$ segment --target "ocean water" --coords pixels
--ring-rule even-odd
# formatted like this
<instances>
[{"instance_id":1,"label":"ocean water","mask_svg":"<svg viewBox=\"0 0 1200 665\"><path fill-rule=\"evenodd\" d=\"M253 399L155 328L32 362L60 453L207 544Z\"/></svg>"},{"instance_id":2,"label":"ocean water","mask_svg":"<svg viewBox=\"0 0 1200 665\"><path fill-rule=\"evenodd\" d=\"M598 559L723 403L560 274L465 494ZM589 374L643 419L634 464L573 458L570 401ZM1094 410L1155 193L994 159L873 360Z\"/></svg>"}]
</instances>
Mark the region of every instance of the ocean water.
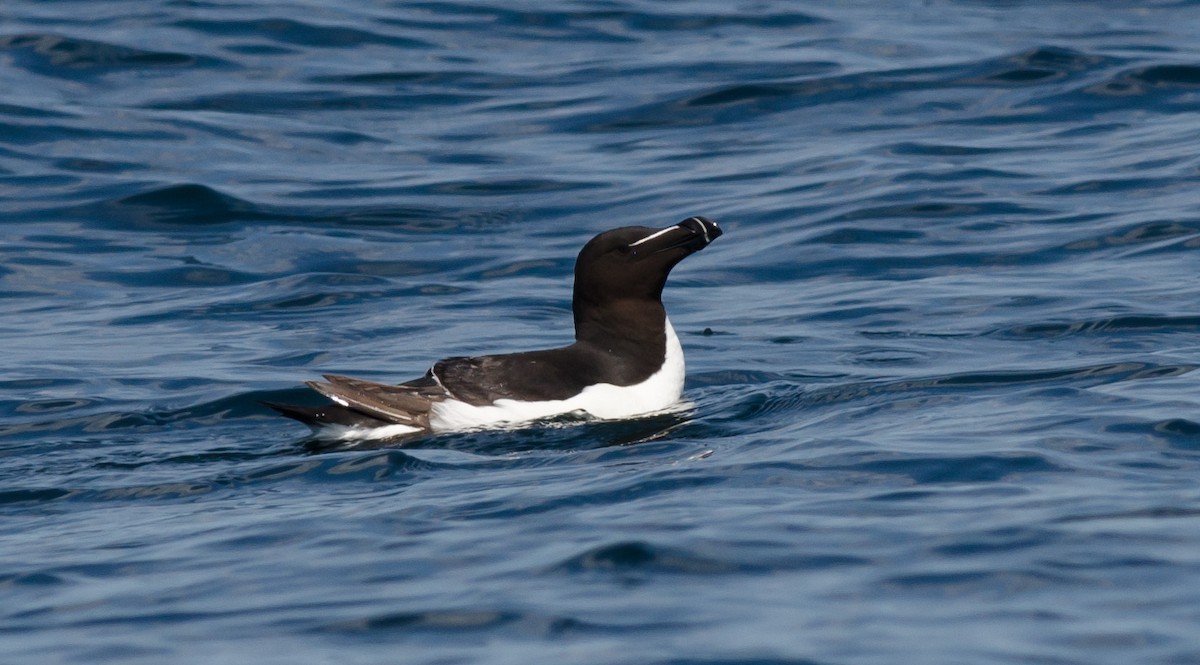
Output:
<instances>
[{"instance_id":1,"label":"ocean water","mask_svg":"<svg viewBox=\"0 0 1200 665\"><path fill-rule=\"evenodd\" d=\"M743 663L1200 663L1200 3L963 1L910 2L441 2L5 0L0 25L0 663ZM314 400L301 383L328 371L393 382L416 377L437 357L554 346L570 340L570 273L577 249L597 231L628 224L665 226L697 213L719 220L727 235L677 268L664 295L689 365L685 412L620 423L576 423L431 437L404 447L313 449L302 426L273 415L258 402Z\"/></svg>"}]
</instances>

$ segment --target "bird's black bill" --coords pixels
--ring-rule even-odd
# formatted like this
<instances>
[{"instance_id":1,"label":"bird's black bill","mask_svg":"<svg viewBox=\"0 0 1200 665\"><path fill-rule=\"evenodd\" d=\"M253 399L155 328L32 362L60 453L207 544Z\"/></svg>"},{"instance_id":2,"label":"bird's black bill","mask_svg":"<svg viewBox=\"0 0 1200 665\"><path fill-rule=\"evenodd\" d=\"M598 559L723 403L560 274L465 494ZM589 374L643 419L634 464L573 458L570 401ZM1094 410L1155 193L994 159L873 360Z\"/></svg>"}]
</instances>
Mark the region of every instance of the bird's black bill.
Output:
<instances>
[{"instance_id":1,"label":"bird's black bill","mask_svg":"<svg viewBox=\"0 0 1200 665\"><path fill-rule=\"evenodd\" d=\"M640 240L630 244L629 248L637 253L646 254L655 254L681 248L691 253L704 248L723 233L716 223L704 217L693 216L676 225L653 233Z\"/></svg>"},{"instance_id":2,"label":"bird's black bill","mask_svg":"<svg viewBox=\"0 0 1200 665\"><path fill-rule=\"evenodd\" d=\"M724 233L722 229L713 221L704 217L698 216L692 216L682 222L677 226L690 230L694 233L702 236L705 245L711 242Z\"/></svg>"}]
</instances>

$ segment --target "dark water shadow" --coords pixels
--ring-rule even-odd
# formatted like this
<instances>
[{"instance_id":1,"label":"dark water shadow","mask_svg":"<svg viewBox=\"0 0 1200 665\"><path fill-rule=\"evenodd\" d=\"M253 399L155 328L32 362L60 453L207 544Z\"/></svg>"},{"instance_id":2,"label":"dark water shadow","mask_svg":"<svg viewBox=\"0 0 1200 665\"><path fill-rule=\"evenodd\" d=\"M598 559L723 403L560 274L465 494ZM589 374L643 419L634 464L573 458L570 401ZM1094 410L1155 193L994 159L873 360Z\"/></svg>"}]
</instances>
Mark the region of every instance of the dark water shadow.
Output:
<instances>
[{"instance_id":1,"label":"dark water shadow","mask_svg":"<svg viewBox=\"0 0 1200 665\"><path fill-rule=\"evenodd\" d=\"M685 413L668 413L621 421L596 421L567 416L544 420L509 429L497 429L445 434L414 434L377 440L357 441L325 441L309 437L300 443L306 451L313 454L336 452L398 448L413 449L443 449L485 456L498 457L531 451L568 452L632 445L666 438L690 421Z\"/></svg>"}]
</instances>

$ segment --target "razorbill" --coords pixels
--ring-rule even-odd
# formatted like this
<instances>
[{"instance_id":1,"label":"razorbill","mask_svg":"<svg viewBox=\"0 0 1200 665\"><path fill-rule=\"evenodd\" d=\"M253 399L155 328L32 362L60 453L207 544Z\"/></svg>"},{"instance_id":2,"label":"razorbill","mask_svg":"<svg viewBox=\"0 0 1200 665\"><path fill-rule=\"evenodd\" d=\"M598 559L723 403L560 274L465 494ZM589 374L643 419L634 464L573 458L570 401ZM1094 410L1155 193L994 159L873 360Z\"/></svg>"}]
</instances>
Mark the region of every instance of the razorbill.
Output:
<instances>
[{"instance_id":1,"label":"razorbill","mask_svg":"<svg viewBox=\"0 0 1200 665\"><path fill-rule=\"evenodd\" d=\"M682 394L685 368L682 349L660 299L670 270L689 255L702 249L723 233L716 222L696 215L668 228L624 227L600 233L585 245L576 259L572 307L576 342L560 348L497 355L446 358L435 363L423 377L394 386L332 374L306 384L334 402L321 408L265 403L280 413L310 426L319 439L370 439L507 426L574 412L597 419L622 419L660 411L676 403Z\"/></svg>"}]
</instances>

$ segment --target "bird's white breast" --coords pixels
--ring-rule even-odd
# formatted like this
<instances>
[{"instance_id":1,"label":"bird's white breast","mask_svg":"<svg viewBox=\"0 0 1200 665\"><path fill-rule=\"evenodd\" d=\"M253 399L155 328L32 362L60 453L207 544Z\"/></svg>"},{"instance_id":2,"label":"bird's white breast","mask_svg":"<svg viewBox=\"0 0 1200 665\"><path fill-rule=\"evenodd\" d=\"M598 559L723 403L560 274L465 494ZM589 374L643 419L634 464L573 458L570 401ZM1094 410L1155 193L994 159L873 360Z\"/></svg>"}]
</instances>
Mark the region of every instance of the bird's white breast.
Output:
<instances>
[{"instance_id":1,"label":"bird's white breast","mask_svg":"<svg viewBox=\"0 0 1200 665\"><path fill-rule=\"evenodd\" d=\"M665 322L666 343L664 363L656 372L644 381L630 386L620 386L604 383L590 386L569 399L526 402L502 398L489 405L477 406L451 399L436 403L432 406L430 424L433 431L460 431L506 423L517 423L537 420L574 412L582 412L599 419L621 419L660 411L677 402L681 396L685 374L685 366L682 347L668 318Z\"/></svg>"}]
</instances>

